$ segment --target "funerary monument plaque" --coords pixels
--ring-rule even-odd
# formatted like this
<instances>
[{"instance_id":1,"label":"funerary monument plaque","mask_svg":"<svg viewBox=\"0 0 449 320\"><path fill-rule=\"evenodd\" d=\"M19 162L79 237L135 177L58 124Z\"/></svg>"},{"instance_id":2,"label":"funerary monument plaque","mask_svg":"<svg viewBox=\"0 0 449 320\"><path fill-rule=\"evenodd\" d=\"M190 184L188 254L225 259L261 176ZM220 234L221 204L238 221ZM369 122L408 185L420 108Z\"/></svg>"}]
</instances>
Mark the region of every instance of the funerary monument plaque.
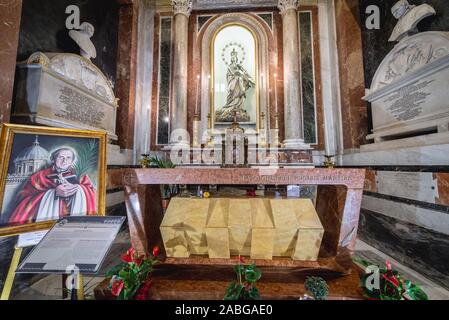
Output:
<instances>
[{"instance_id":1,"label":"funerary monument plaque","mask_svg":"<svg viewBox=\"0 0 449 320\"><path fill-rule=\"evenodd\" d=\"M416 25L421 20L436 13L427 3L420 6L411 6L406 0L401 0L393 8L393 13L399 21L389 41L399 41L392 51L386 56L375 74L369 93L364 99L372 104L373 124L373 133L366 138L380 142L415 134L440 133L447 130L447 125L449 121L449 92L448 88L449 70L449 32L440 32L436 31L417 33Z\"/></svg>"}]
</instances>

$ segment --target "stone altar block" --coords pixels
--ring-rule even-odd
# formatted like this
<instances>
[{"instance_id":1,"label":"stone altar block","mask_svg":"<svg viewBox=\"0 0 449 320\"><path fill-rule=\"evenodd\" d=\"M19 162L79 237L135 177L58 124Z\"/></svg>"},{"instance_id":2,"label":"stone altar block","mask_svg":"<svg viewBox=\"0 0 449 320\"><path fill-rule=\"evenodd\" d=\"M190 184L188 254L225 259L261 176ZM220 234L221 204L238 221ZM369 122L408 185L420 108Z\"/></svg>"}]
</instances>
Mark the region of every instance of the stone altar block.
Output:
<instances>
[{"instance_id":1,"label":"stone altar block","mask_svg":"<svg viewBox=\"0 0 449 320\"><path fill-rule=\"evenodd\" d=\"M102 130L107 132L110 139L117 140L116 131L116 113L118 105L112 88L109 82L102 72L89 60L75 54L35 53L24 63L18 64L16 82L16 96L12 112L13 119L17 122L25 124L36 124L73 129L94 130Z\"/></svg>"},{"instance_id":2,"label":"stone altar block","mask_svg":"<svg viewBox=\"0 0 449 320\"><path fill-rule=\"evenodd\" d=\"M216 276L218 270L227 270L236 263L236 257L227 257L212 259L203 257L175 258L166 257L160 227L164 217L161 203L160 184L214 185L253 186L262 185L292 185L317 186L316 210L324 228L324 233L317 261L294 261L290 258L273 258L273 260L248 260L248 263L255 262L260 267L288 271L290 279L293 271L297 275L311 270L343 274L350 273L352 265L351 254L355 248L365 176L365 169L297 169L289 168L268 170L243 168L223 169L208 168L196 169L177 168L175 169L125 169L117 171L115 179L122 179L125 191L128 219L132 244L138 252L145 253L155 244L161 247L160 259L166 264L183 271L183 276L192 275L194 268L201 268L205 272L211 272L211 276ZM222 229L222 234L214 240L219 249L222 242L225 246L228 234L226 231L227 221L218 221L224 219L218 217L216 225ZM212 246L209 240L209 251Z\"/></svg>"},{"instance_id":3,"label":"stone altar block","mask_svg":"<svg viewBox=\"0 0 449 320\"><path fill-rule=\"evenodd\" d=\"M269 199L254 199L251 201L252 209L251 207L252 221L251 248L250 255L252 259L259 259L270 260L273 258L275 233L275 226L274 224L272 210Z\"/></svg>"},{"instance_id":4,"label":"stone altar block","mask_svg":"<svg viewBox=\"0 0 449 320\"><path fill-rule=\"evenodd\" d=\"M229 202L224 199L212 199L211 201L210 212L207 224L206 233L206 237L208 245L208 252L210 258L217 258L230 259L230 244L228 226L229 216L228 218L229 208Z\"/></svg>"},{"instance_id":5,"label":"stone altar block","mask_svg":"<svg viewBox=\"0 0 449 320\"><path fill-rule=\"evenodd\" d=\"M253 259L261 259L272 260L274 256L291 258L296 261L317 261L324 229L310 199L282 199L250 198L226 198L210 200L206 199L173 198L166 212L160 228L167 256L171 258L187 258L193 255L206 255L210 253L209 258L228 258L232 256L249 256Z\"/></svg>"}]
</instances>

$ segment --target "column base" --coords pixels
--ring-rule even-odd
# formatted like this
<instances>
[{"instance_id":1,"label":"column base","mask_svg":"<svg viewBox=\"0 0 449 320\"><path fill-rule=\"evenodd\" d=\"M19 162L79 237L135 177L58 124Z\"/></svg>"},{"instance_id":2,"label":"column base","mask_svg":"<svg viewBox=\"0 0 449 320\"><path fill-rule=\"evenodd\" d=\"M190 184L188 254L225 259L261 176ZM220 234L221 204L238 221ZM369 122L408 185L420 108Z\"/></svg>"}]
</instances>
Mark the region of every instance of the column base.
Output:
<instances>
[{"instance_id":1,"label":"column base","mask_svg":"<svg viewBox=\"0 0 449 320\"><path fill-rule=\"evenodd\" d=\"M288 139L283 142L284 146L285 149L304 150L310 150L312 149L310 145L305 143L303 139Z\"/></svg>"},{"instance_id":2,"label":"column base","mask_svg":"<svg viewBox=\"0 0 449 320\"><path fill-rule=\"evenodd\" d=\"M172 143L168 145L163 147L163 151L170 151L174 149L180 150L182 149L184 150L189 149L190 151L191 147L191 146L189 142L185 141L179 141L181 142Z\"/></svg>"}]
</instances>

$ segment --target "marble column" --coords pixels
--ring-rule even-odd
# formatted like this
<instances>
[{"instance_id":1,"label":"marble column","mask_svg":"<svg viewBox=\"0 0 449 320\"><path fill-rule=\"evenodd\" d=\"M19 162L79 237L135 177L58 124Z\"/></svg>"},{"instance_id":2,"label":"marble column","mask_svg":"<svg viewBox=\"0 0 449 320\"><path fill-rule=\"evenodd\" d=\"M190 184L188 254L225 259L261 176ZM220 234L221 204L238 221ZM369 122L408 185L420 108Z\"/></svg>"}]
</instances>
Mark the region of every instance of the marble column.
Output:
<instances>
[{"instance_id":1,"label":"marble column","mask_svg":"<svg viewBox=\"0 0 449 320\"><path fill-rule=\"evenodd\" d=\"M18 44L22 7L22 0L14 0L6 1L2 0L0 3L0 37L2 45L0 52L0 77L2 89L0 91L0 124L9 122L13 95L13 91Z\"/></svg>"},{"instance_id":2,"label":"marble column","mask_svg":"<svg viewBox=\"0 0 449 320\"><path fill-rule=\"evenodd\" d=\"M190 15L192 8L192 0L172 0L172 4L174 12L174 47L173 78L173 94L171 120L171 131L172 135L170 139L170 146L180 145L185 146L191 144L187 139L187 119L188 75L188 24Z\"/></svg>"},{"instance_id":3,"label":"marble column","mask_svg":"<svg viewBox=\"0 0 449 320\"><path fill-rule=\"evenodd\" d=\"M299 0L279 0L278 7L282 16L283 26L283 49L284 71L284 104L285 126L285 139L284 144L286 149L310 149L310 147L304 143L303 122L303 116L301 100L300 60L299 39L299 32L297 8L299 4Z\"/></svg>"},{"instance_id":4,"label":"marble column","mask_svg":"<svg viewBox=\"0 0 449 320\"><path fill-rule=\"evenodd\" d=\"M152 108L156 108L151 102L152 93L153 73L154 24L156 8L154 0L139 0L137 3L138 7L137 26L136 85L135 111L134 134L134 158L136 162L141 159L141 154L147 154L150 152L151 138L151 116Z\"/></svg>"}]
</instances>

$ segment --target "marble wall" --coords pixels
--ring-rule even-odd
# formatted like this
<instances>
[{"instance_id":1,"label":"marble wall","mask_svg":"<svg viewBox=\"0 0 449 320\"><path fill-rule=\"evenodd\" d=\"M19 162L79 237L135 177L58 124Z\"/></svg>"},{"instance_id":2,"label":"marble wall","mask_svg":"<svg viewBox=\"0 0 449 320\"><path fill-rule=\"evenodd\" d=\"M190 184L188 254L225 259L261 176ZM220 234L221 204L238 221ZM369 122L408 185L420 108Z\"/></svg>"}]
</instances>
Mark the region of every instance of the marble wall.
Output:
<instances>
[{"instance_id":1,"label":"marble wall","mask_svg":"<svg viewBox=\"0 0 449 320\"><path fill-rule=\"evenodd\" d=\"M365 102L361 99L365 94L365 81L363 71L364 66L363 61L362 38L359 14L359 1L355 0L335 0L335 8L336 30L340 80L341 114L343 131L342 130L344 150L349 150L358 148L366 142L365 138L368 133L368 125L367 108Z\"/></svg>"},{"instance_id":2,"label":"marble wall","mask_svg":"<svg viewBox=\"0 0 449 320\"><path fill-rule=\"evenodd\" d=\"M135 112L135 96L137 69L136 71L137 61L138 13L139 7L136 1L135 5L131 0L121 0L121 5L119 12L117 67L117 77L116 94L119 99L119 108L117 111L117 134L119 137L119 144L122 149L132 150L134 146Z\"/></svg>"},{"instance_id":3,"label":"marble wall","mask_svg":"<svg viewBox=\"0 0 449 320\"><path fill-rule=\"evenodd\" d=\"M0 96L0 124L9 121L13 91L13 87L15 71L15 66L18 40L21 16L22 0L0 0L0 36L2 47L0 50L0 81L1 85Z\"/></svg>"},{"instance_id":4,"label":"marble wall","mask_svg":"<svg viewBox=\"0 0 449 320\"><path fill-rule=\"evenodd\" d=\"M21 30L17 58L19 60L27 59L29 55L37 51L48 52L60 52L79 53L79 49L74 41L68 36L68 32L65 26L66 19L68 16L65 12L68 5L76 5L80 8L81 16L81 22L86 21L94 25L96 30L92 40L97 50L97 58L93 60L94 64L98 66L106 75L115 87L116 81L116 69L117 53L118 31L118 22L119 6L117 1L102 0L24 0L23 4Z\"/></svg>"}]
</instances>

